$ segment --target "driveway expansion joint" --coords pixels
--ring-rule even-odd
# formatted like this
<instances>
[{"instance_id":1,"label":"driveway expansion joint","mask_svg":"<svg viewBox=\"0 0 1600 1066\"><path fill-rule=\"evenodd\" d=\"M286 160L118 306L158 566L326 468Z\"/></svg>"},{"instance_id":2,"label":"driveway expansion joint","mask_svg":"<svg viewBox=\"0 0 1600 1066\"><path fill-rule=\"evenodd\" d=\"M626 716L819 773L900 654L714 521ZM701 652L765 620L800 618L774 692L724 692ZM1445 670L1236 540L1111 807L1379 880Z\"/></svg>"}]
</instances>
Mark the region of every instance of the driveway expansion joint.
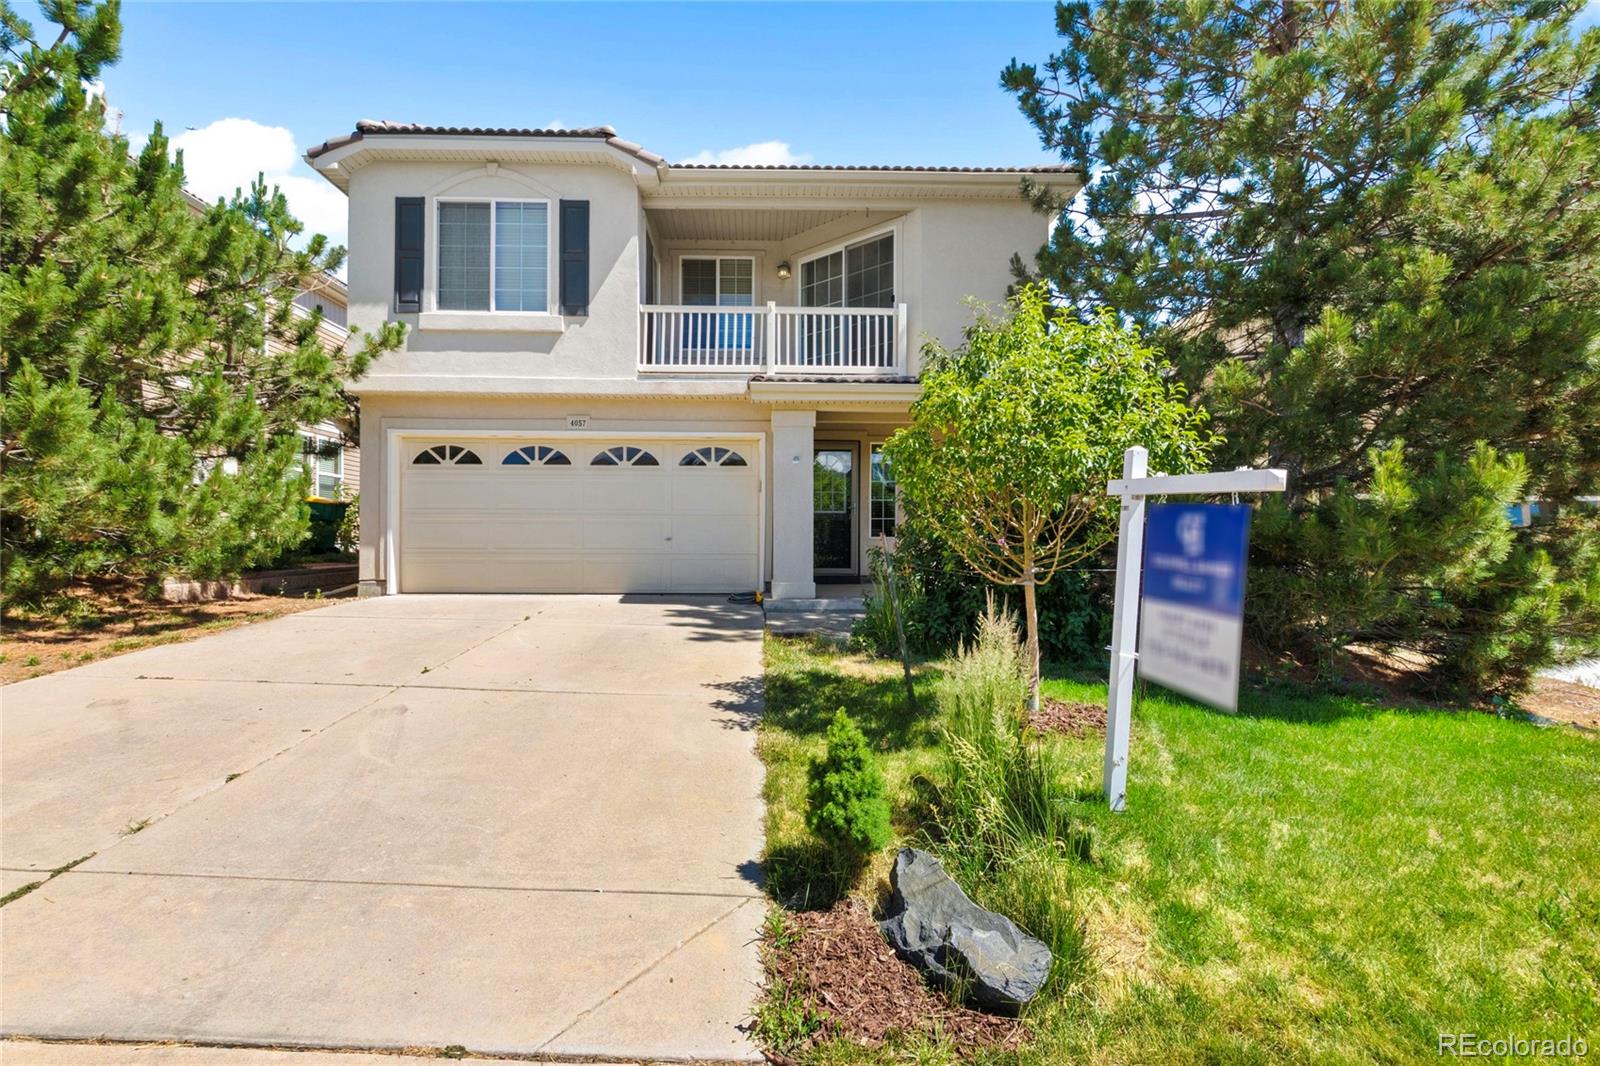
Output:
<instances>
[{"instance_id":1,"label":"driveway expansion joint","mask_svg":"<svg viewBox=\"0 0 1600 1066\"><path fill-rule=\"evenodd\" d=\"M640 969L615 989L576 1016L565 1026L540 1045L540 1049L546 1048L577 1026L596 1011L610 1003L669 959L758 897L749 897L721 913Z\"/></svg>"},{"instance_id":2,"label":"driveway expansion joint","mask_svg":"<svg viewBox=\"0 0 1600 1066\"><path fill-rule=\"evenodd\" d=\"M751 1066L752 1060L744 1059L652 1055L643 1059L634 1056L600 1057L589 1055L570 1055L557 1052L497 1050L456 1044L400 1047L384 1044L326 1043L272 1041L253 1043L230 1040L157 1040L59 1035L37 1032L13 1032L0 1027L0 1046L57 1045L101 1047L210 1049L219 1051L274 1052L313 1054L341 1054L394 1057L398 1062L424 1058L471 1063L475 1061L568 1064L576 1066L648 1066L652 1064L681 1063L697 1066ZM464 1058L444 1057L443 1052L452 1047L465 1047Z\"/></svg>"},{"instance_id":3,"label":"driveway expansion joint","mask_svg":"<svg viewBox=\"0 0 1600 1066\"><path fill-rule=\"evenodd\" d=\"M417 881L393 881L361 879L305 877L274 875L98 868L87 870L70 870L62 872L92 876L174 878L251 882L385 888L409 888L597 896L635 896L739 900L740 904L764 898L759 892L743 893L683 890L546 886Z\"/></svg>"},{"instance_id":4,"label":"driveway expansion joint","mask_svg":"<svg viewBox=\"0 0 1600 1066\"><path fill-rule=\"evenodd\" d=\"M378 703L399 691L400 686L381 686L386 690L317 728L306 730L284 747L261 758L241 771L235 772L234 777L255 771ZM192 796L171 809L148 817L136 832L124 832L115 839L97 849L93 854L100 855L114 849L141 832L206 799L228 785L235 778L225 778L222 782Z\"/></svg>"}]
</instances>

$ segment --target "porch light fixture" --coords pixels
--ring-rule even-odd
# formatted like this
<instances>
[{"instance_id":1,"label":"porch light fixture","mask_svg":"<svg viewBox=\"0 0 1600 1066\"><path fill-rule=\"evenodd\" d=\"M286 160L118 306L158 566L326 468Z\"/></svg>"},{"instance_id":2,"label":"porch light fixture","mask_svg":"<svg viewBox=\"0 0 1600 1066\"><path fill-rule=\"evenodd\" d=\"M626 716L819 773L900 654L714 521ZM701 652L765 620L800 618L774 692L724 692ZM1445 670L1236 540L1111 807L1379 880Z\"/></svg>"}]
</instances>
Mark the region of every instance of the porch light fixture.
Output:
<instances>
[{"instance_id":1,"label":"porch light fixture","mask_svg":"<svg viewBox=\"0 0 1600 1066\"><path fill-rule=\"evenodd\" d=\"M786 260L779 263L776 268L777 276L780 280L788 280L792 275L791 264Z\"/></svg>"}]
</instances>

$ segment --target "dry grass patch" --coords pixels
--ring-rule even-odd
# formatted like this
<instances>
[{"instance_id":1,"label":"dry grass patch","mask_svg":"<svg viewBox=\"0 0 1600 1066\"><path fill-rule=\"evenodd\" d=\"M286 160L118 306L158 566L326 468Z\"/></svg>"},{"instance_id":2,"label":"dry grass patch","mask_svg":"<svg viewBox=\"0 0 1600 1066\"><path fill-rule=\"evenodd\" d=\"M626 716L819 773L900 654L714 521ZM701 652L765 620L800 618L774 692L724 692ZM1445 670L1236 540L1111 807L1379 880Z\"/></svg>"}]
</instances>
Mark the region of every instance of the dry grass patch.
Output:
<instances>
[{"instance_id":1,"label":"dry grass patch","mask_svg":"<svg viewBox=\"0 0 1600 1066\"><path fill-rule=\"evenodd\" d=\"M179 604L145 599L133 588L109 588L72 595L53 616L8 609L0 620L0 685L31 678L154 646L182 642L240 626L328 605L330 599L259 595L246 595L224 600Z\"/></svg>"}]
</instances>

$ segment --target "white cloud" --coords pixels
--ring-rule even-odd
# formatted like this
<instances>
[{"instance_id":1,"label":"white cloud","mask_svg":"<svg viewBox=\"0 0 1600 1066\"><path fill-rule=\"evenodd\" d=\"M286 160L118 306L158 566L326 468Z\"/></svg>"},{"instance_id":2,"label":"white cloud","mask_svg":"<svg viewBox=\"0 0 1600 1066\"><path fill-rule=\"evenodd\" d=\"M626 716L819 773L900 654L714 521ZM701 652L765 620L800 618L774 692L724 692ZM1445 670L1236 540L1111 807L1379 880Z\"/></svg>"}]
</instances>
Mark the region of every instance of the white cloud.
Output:
<instances>
[{"instance_id":1,"label":"white cloud","mask_svg":"<svg viewBox=\"0 0 1600 1066\"><path fill-rule=\"evenodd\" d=\"M810 161L811 155L793 151L787 142L771 140L718 151L708 149L681 161L685 165L724 165L769 166L803 164Z\"/></svg>"},{"instance_id":2,"label":"white cloud","mask_svg":"<svg viewBox=\"0 0 1600 1066\"><path fill-rule=\"evenodd\" d=\"M289 202L291 211L306 226L306 233L324 233L334 244L347 244L347 201L345 195L303 165L291 131L283 127L267 126L245 118L231 117L182 133L171 139L172 151L183 151L186 185L193 194L208 202L231 197L236 189L247 188L261 172L269 186L277 185Z\"/></svg>"}]
</instances>

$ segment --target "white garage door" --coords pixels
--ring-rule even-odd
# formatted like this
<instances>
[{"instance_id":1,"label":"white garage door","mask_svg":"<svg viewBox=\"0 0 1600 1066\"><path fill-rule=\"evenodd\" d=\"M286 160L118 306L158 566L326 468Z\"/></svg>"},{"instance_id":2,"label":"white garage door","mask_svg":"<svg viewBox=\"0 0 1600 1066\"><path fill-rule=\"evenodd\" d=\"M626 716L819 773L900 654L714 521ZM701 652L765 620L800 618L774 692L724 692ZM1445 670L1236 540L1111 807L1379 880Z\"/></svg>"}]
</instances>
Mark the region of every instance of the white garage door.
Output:
<instances>
[{"instance_id":1,"label":"white garage door","mask_svg":"<svg viewBox=\"0 0 1600 1066\"><path fill-rule=\"evenodd\" d=\"M403 441L399 542L399 585L402 592L737 592L757 589L759 476L754 442L683 441L607 439L597 433L593 440L432 438Z\"/></svg>"}]
</instances>

